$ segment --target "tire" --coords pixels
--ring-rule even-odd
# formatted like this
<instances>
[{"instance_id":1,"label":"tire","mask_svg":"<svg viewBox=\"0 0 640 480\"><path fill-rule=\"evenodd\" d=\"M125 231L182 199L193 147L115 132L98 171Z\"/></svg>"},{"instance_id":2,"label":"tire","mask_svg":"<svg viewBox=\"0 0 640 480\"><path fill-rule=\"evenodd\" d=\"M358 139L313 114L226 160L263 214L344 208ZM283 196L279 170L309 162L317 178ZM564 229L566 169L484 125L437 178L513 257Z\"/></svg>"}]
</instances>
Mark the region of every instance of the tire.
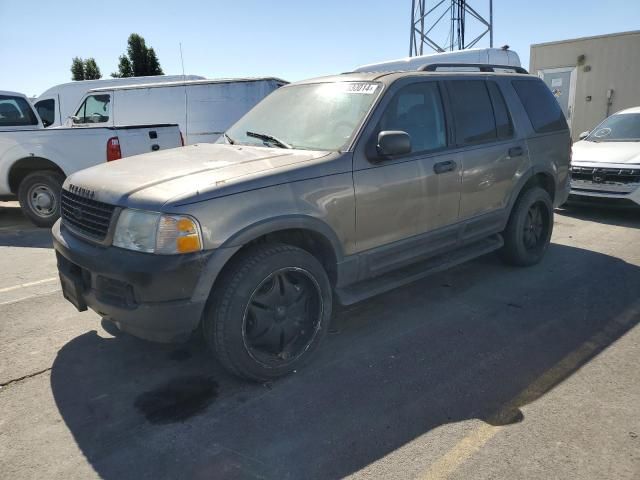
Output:
<instances>
[{"instance_id":1,"label":"tire","mask_svg":"<svg viewBox=\"0 0 640 480\"><path fill-rule=\"evenodd\" d=\"M501 257L506 263L517 266L530 266L538 263L543 257L549 245L553 228L554 214L552 201L547 191L540 187L532 187L521 193L513 208L506 227L503 233L504 245L500 252Z\"/></svg>"},{"instance_id":2,"label":"tire","mask_svg":"<svg viewBox=\"0 0 640 480\"><path fill-rule=\"evenodd\" d=\"M217 282L202 320L203 333L206 342L224 368L233 374L254 381L269 381L288 374L299 368L308 360L326 335L331 317L332 299L331 285L324 269L316 258L304 250L286 244L260 244L250 248L228 267Z\"/></svg>"},{"instance_id":3,"label":"tire","mask_svg":"<svg viewBox=\"0 0 640 480\"><path fill-rule=\"evenodd\" d=\"M25 216L38 227L52 227L53 225L60 216L60 210L62 186L64 179L63 175L54 171L39 171L28 174L21 182L18 189L18 194L20 206Z\"/></svg>"}]
</instances>

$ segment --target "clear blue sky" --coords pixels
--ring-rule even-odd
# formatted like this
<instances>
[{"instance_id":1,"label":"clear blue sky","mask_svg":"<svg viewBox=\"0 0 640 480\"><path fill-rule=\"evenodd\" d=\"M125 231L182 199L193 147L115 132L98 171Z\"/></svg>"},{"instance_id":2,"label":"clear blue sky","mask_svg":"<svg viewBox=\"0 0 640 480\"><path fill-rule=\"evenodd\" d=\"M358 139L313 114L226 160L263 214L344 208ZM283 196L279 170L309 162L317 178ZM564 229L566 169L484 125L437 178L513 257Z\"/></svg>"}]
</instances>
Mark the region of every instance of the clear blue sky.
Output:
<instances>
[{"instance_id":1,"label":"clear blue sky","mask_svg":"<svg viewBox=\"0 0 640 480\"><path fill-rule=\"evenodd\" d=\"M186 73L215 77L273 75L292 81L308 77L347 71L358 65L408 55L410 12L411 0L297 0L224 0L192 1L188 0L66 1L0 0L0 89L20 91L30 95L38 95L48 87L71 80L69 69L72 56L94 57L106 78L116 69L118 56L125 51L127 36L133 32L141 34L156 51L165 74L181 74L179 45L182 41ZM609 0L605 2L593 0L494 0L495 47L508 44L519 53L524 66L528 68L530 44L584 36L640 29L640 0ZM489 0L470 0L469 4L484 12ZM478 46L488 46L488 38L481 42Z\"/></svg>"}]
</instances>

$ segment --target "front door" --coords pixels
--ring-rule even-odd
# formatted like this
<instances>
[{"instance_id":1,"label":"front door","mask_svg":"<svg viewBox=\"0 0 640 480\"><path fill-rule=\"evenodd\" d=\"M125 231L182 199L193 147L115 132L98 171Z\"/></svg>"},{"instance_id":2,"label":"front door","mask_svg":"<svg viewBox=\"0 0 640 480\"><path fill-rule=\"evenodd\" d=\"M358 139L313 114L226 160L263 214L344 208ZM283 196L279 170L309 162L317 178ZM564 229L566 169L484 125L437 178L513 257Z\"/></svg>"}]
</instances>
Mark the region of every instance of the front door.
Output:
<instances>
[{"instance_id":1,"label":"front door","mask_svg":"<svg viewBox=\"0 0 640 480\"><path fill-rule=\"evenodd\" d=\"M448 150L448 138L440 87L437 81L413 81L393 94L369 138L375 139L380 131L404 131L410 135L412 146L412 153L395 158L379 159L373 162L361 157L357 159L354 171L354 180L356 203L356 230L358 250L363 251L396 244L401 248L403 241L443 226L455 223L458 217L461 169ZM403 252L410 257L413 249L409 248Z\"/></svg>"},{"instance_id":2,"label":"front door","mask_svg":"<svg viewBox=\"0 0 640 480\"><path fill-rule=\"evenodd\" d=\"M572 124L573 109L575 94L576 67L562 67L564 68L544 69L538 71L538 74L548 86L556 98L567 120L570 129Z\"/></svg>"}]
</instances>

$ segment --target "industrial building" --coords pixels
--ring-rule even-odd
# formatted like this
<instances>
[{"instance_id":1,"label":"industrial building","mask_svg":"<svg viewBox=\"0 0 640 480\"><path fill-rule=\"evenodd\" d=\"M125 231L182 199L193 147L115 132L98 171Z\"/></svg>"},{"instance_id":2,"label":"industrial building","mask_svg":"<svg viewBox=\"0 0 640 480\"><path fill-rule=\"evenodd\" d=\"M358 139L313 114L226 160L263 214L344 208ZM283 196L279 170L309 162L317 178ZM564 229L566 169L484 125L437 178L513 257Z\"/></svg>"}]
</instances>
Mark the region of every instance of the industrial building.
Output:
<instances>
[{"instance_id":1,"label":"industrial building","mask_svg":"<svg viewBox=\"0 0 640 480\"><path fill-rule=\"evenodd\" d=\"M622 109L640 105L640 31L625 32L530 45L530 72L543 78L558 100L567 118L575 141L582 131L590 130L608 116Z\"/></svg>"}]
</instances>

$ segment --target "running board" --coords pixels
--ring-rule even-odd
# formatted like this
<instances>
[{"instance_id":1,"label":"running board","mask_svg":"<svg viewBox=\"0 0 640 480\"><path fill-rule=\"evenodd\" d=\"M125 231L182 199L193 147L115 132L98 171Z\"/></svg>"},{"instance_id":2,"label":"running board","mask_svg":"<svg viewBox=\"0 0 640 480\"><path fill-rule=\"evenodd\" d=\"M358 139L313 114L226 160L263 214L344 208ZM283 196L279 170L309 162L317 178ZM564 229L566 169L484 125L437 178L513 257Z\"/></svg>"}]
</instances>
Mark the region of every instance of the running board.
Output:
<instances>
[{"instance_id":1,"label":"running board","mask_svg":"<svg viewBox=\"0 0 640 480\"><path fill-rule=\"evenodd\" d=\"M416 281L432 274L446 270L450 268L501 248L504 243L502 236L497 234L446 253L441 254L373 278L342 288L336 289L336 296L339 303L343 305L350 305Z\"/></svg>"}]
</instances>

